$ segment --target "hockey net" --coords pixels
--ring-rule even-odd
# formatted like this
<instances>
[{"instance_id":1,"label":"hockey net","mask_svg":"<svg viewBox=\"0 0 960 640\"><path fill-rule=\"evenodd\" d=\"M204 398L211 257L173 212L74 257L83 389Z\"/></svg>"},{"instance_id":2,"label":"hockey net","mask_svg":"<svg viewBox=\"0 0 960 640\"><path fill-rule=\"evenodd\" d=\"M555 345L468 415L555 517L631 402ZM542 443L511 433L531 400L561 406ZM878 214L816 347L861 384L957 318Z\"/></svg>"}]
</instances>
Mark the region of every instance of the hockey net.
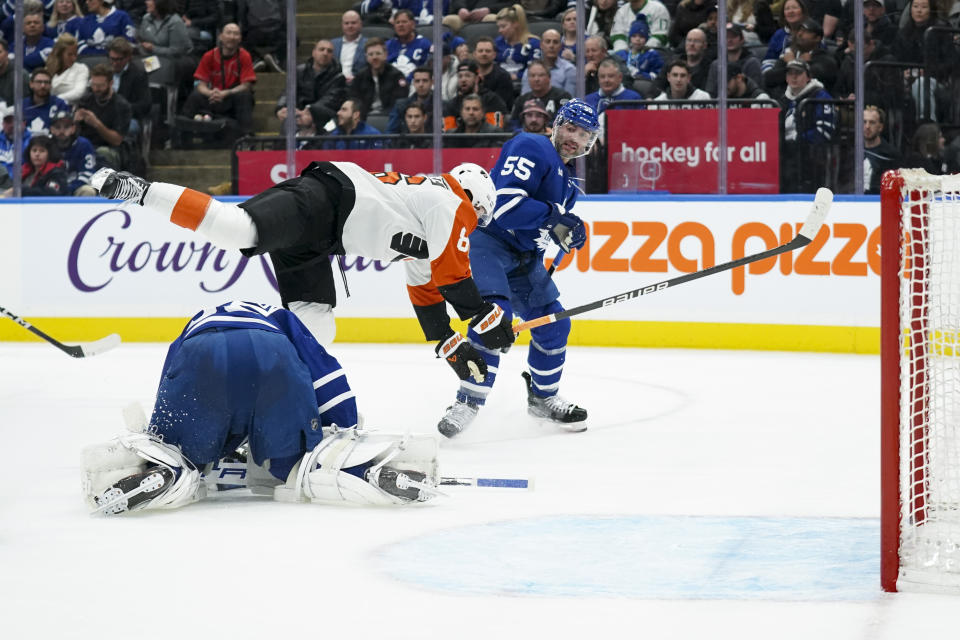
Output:
<instances>
[{"instance_id":1,"label":"hockey net","mask_svg":"<svg viewBox=\"0 0 960 640\"><path fill-rule=\"evenodd\" d=\"M887 590L960 591L960 176L932 176L921 170L902 170L885 174L882 185L882 463L882 587Z\"/></svg>"}]
</instances>

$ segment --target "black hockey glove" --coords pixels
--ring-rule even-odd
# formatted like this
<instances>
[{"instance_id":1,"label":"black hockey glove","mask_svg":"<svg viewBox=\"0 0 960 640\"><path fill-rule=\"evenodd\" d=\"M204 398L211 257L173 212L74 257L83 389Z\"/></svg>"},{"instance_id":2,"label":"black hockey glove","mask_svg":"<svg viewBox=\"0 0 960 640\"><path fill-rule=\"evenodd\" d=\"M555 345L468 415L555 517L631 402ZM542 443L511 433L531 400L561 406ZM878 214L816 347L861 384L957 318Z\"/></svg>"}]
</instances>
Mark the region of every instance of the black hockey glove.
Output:
<instances>
[{"instance_id":1,"label":"black hockey glove","mask_svg":"<svg viewBox=\"0 0 960 640\"><path fill-rule=\"evenodd\" d=\"M439 342L435 350L437 357L443 357L461 380L466 380L472 376L476 382L482 383L487 373L487 366L482 356L460 333L451 331L450 335Z\"/></svg>"},{"instance_id":2,"label":"black hockey glove","mask_svg":"<svg viewBox=\"0 0 960 640\"><path fill-rule=\"evenodd\" d=\"M586 241L586 231L582 221L578 216L567 212L562 205L553 202L551 213L546 220L545 226L551 239L565 252L582 247Z\"/></svg>"},{"instance_id":3,"label":"black hockey glove","mask_svg":"<svg viewBox=\"0 0 960 640\"><path fill-rule=\"evenodd\" d=\"M481 311L470 321L469 326L478 336L486 348L493 350L507 347L515 341L515 335L512 329L512 319L499 305L492 303L487 303Z\"/></svg>"}]
</instances>

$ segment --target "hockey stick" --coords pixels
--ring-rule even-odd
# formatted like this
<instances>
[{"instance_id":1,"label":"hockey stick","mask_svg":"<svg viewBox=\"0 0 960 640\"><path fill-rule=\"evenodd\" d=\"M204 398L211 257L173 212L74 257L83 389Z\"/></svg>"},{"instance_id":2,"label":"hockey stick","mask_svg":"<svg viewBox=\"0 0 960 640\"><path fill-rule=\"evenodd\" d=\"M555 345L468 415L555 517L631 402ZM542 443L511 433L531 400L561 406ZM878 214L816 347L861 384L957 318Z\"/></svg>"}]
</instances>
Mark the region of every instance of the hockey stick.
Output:
<instances>
[{"instance_id":1,"label":"hockey stick","mask_svg":"<svg viewBox=\"0 0 960 640\"><path fill-rule=\"evenodd\" d=\"M552 262L547 272L549 278L551 278L558 265L566 255L566 251L561 248Z\"/></svg>"},{"instance_id":2,"label":"hockey stick","mask_svg":"<svg viewBox=\"0 0 960 640\"><path fill-rule=\"evenodd\" d=\"M534 486L533 480L526 478L497 478L475 477L440 477L440 486L451 486L481 488L504 488L532 490ZM222 485L234 487L247 486L247 468L246 463L221 461L216 462L209 472L204 473L203 480L209 485Z\"/></svg>"},{"instance_id":3,"label":"hockey stick","mask_svg":"<svg viewBox=\"0 0 960 640\"><path fill-rule=\"evenodd\" d=\"M817 192L811 211L797 235L789 242L772 249L718 265L699 271L649 285L556 313L544 316L520 323L512 327L515 333L552 323L565 318L577 315L600 308L628 301L640 296L652 294L687 282L742 266L801 248L809 244L817 234L820 229L832 203L833 194L829 189L821 187Z\"/></svg>"},{"instance_id":4,"label":"hockey stick","mask_svg":"<svg viewBox=\"0 0 960 640\"><path fill-rule=\"evenodd\" d=\"M0 307L0 314L4 315L23 327L74 358L80 358L94 356L114 348L121 343L120 335L112 334L93 342L81 343L75 345L66 345L53 338L3 307Z\"/></svg>"}]
</instances>

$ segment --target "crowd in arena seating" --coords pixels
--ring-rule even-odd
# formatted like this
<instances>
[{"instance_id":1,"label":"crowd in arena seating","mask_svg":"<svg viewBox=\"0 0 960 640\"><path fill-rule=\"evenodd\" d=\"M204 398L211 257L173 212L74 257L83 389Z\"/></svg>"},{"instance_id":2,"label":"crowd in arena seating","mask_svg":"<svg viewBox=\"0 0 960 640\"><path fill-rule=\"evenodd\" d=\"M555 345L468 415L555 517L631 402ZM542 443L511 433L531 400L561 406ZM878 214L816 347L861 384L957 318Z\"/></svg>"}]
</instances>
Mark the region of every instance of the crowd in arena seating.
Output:
<instances>
[{"instance_id":1,"label":"crowd in arena seating","mask_svg":"<svg viewBox=\"0 0 960 640\"><path fill-rule=\"evenodd\" d=\"M719 92L717 0L588 0L585 31L578 33L574 0L523 0L517 3L477 0L443 0L443 43L432 43L433 0L364 0L342 15L339 37L316 42L309 59L296 66L296 105L291 109L284 95L259 97L277 101L272 130L254 132L253 113L257 74L284 71L286 12L284 0L82 0L25 0L23 20L24 96L14 96L13 0L0 3L0 110L5 118L0 139L0 189L8 189L14 171L20 171L32 194L89 195L89 176L99 165L144 172L149 145L187 146L189 139L229 145L241 136L282 133L287 117L295 118L299 149L429 148L434 127L441 127L447 147L495 147L519 130L548 135L555 110L577 92L576 52L584 48L586 100L600 112L616 107L662 109L710 107ZM781 190L810 191L833 166L837 187L850 186L853 170L822 149L850 145L856 47L862 47L867 67L864 94L865 186L876 193L881 172L910 163L938 173L960 169L960 104L955 60L960 56L960 0L727 0L727 97L781 109ZM24 107L24 166L13 168L11 114L18 99ZM863 10L865 33L854 33L854 10ZM432 54L442 55L442 77L434 78ZM434 89L441 90L442 113L434 114Z\"/></svg>"}]
</instances>

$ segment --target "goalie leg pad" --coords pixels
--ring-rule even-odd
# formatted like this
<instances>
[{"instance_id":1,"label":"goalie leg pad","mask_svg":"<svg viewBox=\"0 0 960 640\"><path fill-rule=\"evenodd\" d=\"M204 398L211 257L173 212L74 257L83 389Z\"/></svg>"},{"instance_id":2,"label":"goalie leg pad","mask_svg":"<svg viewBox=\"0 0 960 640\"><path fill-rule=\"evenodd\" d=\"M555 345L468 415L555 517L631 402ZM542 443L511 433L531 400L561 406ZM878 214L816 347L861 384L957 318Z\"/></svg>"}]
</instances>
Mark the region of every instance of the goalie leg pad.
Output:
<instances>
[{"instance_id":1,"label":"goalie leg pad","mask_svg":"<svg viewBox=\"0 0 960 640\"><path fill-rule=\"evenodd\" d=\"M108 442L87 447L82 453L82 483L84 496L95 513L117 514L128 510L177 508L199 500L207 494L200 473L190 461L183 457L180 450L149 434L130 434L122 435Z\"/></svg>"},{"instance_id":2,"label":"goalie leg pad","mask_svg":"<svg viewBox=\"0 0 960 640\"><path fill-rule=\"evenodd\" d=\"M400 505L415 501L426 501L436 493L431 489L439 483L437 463L437 442L430 436L401 436L354 429L336 431L328 436L313 450L307 453L291 472L286 483L275 488L274 497L277 501L375 505ZM398 474L390 472L405 472L406 479L397 480ZM392 482L381 482L381 472L384 479L393 478Z\"/></svg>"}]
</instances>

